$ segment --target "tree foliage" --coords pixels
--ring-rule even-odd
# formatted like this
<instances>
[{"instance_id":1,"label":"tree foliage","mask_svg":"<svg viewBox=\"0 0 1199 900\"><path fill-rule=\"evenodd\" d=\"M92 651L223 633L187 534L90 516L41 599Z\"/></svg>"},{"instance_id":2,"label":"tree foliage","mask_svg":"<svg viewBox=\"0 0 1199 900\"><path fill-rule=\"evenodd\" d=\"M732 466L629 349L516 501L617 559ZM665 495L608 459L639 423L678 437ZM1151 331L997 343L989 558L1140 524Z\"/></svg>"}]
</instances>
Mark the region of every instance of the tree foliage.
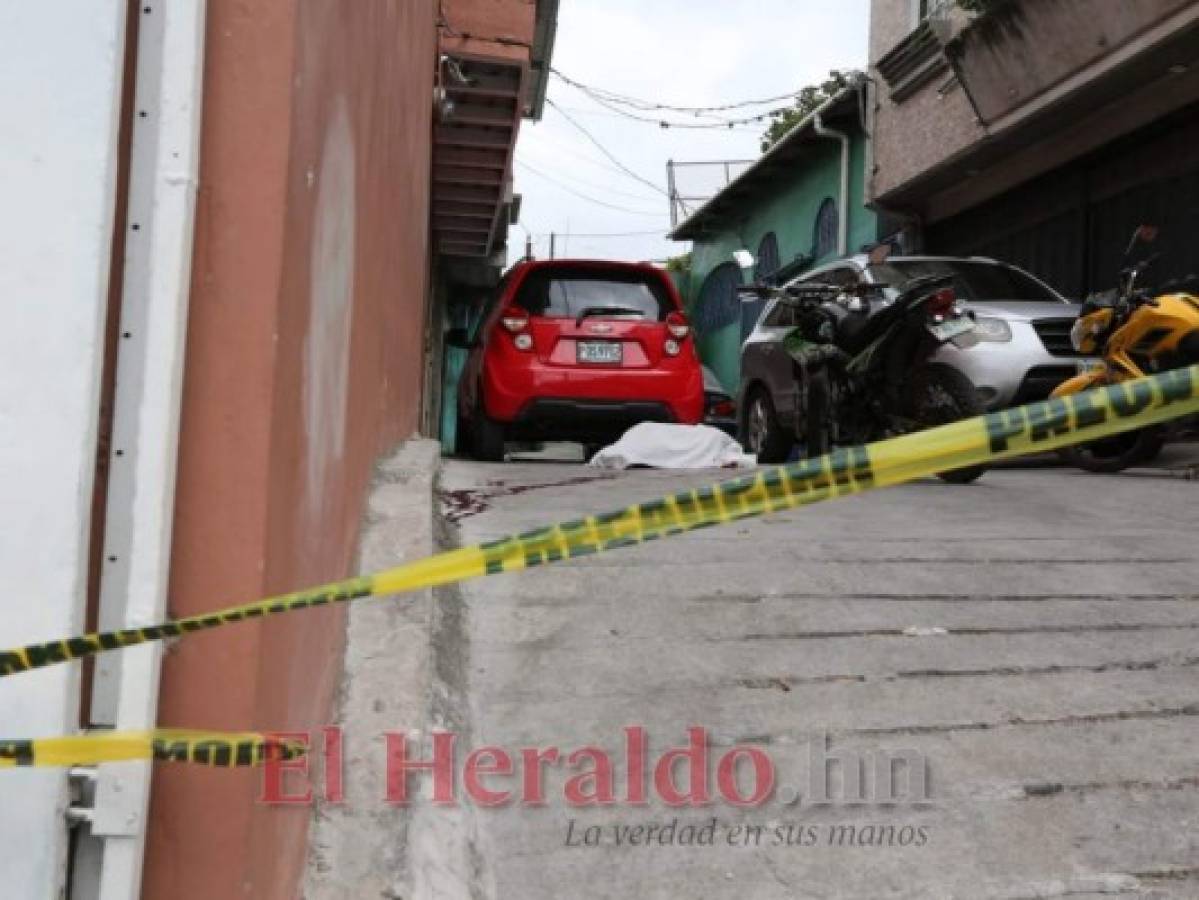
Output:
<instances>
[{"instance_id":1,"label":"tree foliage","mask_svg":"<svg viewBox=\"0 0 1199 900\"><path fill-rule=\"evenodd\" d=\"M666 268L669 272L683 275L690 273L692 262L692 255L688 253L682 255L669 258L666 261Z\"/></svg>"},{"instance_id":2,"label":"tree foliage","mask_svg":"<svg viewBox=\"0 0 1199 900\"><path fill-rule=\"evenodd\" d=\"M772 121L761 140L761 151L766 152L796 125L801 122L821 105L845 88L862 73L855 70L831 70L827 79L817 85L811 85L804 88L797 94L796 101L792 107L771 112Z\"/></svg>"}]
</instances>

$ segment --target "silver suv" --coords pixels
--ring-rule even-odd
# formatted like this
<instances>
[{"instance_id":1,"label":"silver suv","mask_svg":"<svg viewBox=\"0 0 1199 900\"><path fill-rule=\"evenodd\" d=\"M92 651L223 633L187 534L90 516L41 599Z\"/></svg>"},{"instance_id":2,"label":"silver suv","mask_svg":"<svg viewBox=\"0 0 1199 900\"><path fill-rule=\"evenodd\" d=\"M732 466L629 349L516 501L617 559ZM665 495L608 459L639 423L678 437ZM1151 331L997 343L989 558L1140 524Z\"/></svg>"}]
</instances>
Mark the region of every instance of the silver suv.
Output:
<instances>
[{"instance_id":1,"label":"silver suv","mask_svg":"<svg viewBox=\"0 0 1199 900\"><path fill-rule=\"evenodd\" d=\"M849 286L865 283L898 286L919 276L953 274L960 304L977 315L979 344L966 350L947 343L933 359L962 371L976 387L983 405L990 410L1046 399L1052 390L1087 364L1073 349L1069 334L1081 308L1027 272L992 259L940 257L892 257L881 263L872 263L866 255L859 255L817 268L791 283L821 282ZM754 392L768 394L782 426L790 429L795 397L794 370L780 343L795 325L791 308L774 302L766 307L742 349L742 373L738 409L748 410L747 398ZM889 302L899 291L886 287L883 302Z\"/></svg>"}]
</instances>

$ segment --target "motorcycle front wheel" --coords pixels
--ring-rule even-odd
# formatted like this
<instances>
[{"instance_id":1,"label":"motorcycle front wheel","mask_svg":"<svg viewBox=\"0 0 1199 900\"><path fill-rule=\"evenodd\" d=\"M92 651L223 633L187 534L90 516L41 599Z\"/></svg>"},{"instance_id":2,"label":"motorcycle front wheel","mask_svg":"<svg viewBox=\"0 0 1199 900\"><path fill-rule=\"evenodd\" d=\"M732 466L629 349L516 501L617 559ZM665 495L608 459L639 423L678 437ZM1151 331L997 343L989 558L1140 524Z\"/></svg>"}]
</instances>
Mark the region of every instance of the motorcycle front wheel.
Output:
<instances>
[{"instance_id":1,"label":"motorcycle front wheel","mask_svg":"<svg viewBox=\"0 0 1199 900\"><path fill-rule=\"evenodd\" d=\"M964 374L953 368L941 365L931 365L917 372L912 381L912 413L923 428L931 428L982 415L985 410L972 383ZM940 479L953 484L967 484L977 481L986 471L986 466L973 466L937 474Z\"/></svg>"}]
</instances>

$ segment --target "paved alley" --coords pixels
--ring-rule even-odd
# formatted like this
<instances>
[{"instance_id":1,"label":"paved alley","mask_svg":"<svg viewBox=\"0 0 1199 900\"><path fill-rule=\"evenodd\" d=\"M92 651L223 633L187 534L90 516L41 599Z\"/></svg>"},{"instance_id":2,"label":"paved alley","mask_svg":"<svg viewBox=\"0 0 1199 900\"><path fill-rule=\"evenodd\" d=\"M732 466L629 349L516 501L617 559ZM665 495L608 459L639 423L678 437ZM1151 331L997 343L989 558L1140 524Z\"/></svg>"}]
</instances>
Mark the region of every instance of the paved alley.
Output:
<instances>
[{"instance_id":1,"label":"paved alley","mask_svg":"<svg viewBox=\"0 0 1199 900\"><path fill-rule=\"evenodd\" d=\"M992 471L977 486L959 487L928 481L554 566L464 583L472 746L579 748L596 744L617 760L615 805L570 809L561 790L572 769L547 768L545 807L479 809L479 853L498 897L545 898L611 898L874 898L1199 897L1199 690L1199 576L1193 550L1197 484L1160 470L1103 478L1053 467ZM441 477L442 510L460 544L471 543L707 483L728 473L601 472L574 464L523 461L499 466L446 460ZM738 809L718 797L705 808L625 805L624 728L644 727L653 761L667 748L686 746L689 726L706 728L712 763L734 745L753 745L768 753L778 771L776 797L758 808ZM923 802L913 793L891 804L875 791L865 803L848 803L833 778L831 804L812 804L810 772L822 748L826 759L922 759L928 778ZM658 827L637 844L630 839L639 825Z\"/></svg>"}]
</instances>

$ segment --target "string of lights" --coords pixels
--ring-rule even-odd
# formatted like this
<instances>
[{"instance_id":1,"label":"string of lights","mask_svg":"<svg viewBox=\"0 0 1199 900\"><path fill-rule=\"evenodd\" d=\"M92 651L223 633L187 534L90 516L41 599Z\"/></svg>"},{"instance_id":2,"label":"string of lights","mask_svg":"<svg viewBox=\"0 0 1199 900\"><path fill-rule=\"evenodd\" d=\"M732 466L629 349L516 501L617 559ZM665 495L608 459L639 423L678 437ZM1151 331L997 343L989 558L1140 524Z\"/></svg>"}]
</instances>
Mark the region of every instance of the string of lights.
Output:
<instances>
[{"instance_id":1,"label":"string of lights","mask_svg":"<svg viewBox=\"0 0 1199 900\"><path fill-rule=\"evenodd\" d=\"M640 115L611 104L597 96L584 92L588 99L610 111L612 116L654 125L664 130L674 129L713 130L756 130L745 126L766 121L782 113L786 108L771 110L758 115L734 119L721 118L714 122L681 122ZM605 114L592 111L580 111L585 114L600 115Z\"/></svg>"},{"instance_id":2,"label":"string of lights","mask_svg":"<svg viewBox=\"0 0 1199 900\"><path fill-rule=\"evenodd\" d=\"M585 84L566 75L556 68L551 68L551 73L563 82L586 93L600 96L612 103L631 107L644 111L661 111L697 114L726 112L732 110L780 103L795 100L800 91L795 91L776 96L752 100L746 100L711 106L686 106L669 104L641 99Z\"/></svg>"}]
</instances>

